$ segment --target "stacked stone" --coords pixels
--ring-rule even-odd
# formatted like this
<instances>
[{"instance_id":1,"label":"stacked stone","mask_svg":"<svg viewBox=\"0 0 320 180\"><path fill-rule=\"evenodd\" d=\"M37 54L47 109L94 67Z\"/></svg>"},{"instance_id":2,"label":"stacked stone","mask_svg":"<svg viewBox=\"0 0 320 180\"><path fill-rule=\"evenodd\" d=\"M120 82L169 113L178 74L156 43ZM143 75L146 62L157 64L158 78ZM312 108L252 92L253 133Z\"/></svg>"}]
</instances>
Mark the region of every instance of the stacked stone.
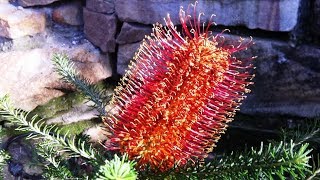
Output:
<instances>
[{"instance_id":1,"label":"stacked stone","mask_svg":"<svg viewBox=\"0 0 320 180\"><path fill-rule=\"evenodd\" d=\"M272 114L291 115L305 117L314 117L320 115L320 105L319 100L320 86L317 80L320 76L319 58L320 56L319 47L316 43L320 35L320 0L311 1L293 0L272 1L258 0L254 1L250 0L220 0L216 1L199 1L198 10L205 13L203 17L203 22L207 21L213 12L216 16L213 20L223 27L239 30L246 35L252 34L256 44L246 52L246 56L258 56L255 62L256 68L256 77L252 92L241 107L241 112L252 115L263 114ZM25 0L17 0L18 7L9 4L7 0L2 0L0 7L0 36L6 38L1 40L2 44L8 43L8 39L18 39L33 36L37 38L37 34L46 34L51 22L51 18L56 22L73 26L82 27L86 37L91 43L100 48L102 54L97 53L104 58L103 62L108 62L109 55L113 53L113 63L116 63L117 73L123 75L129 63L144 37L151 33L152 25L157 22L164 23L163 18L169 13L175 24L179 25L178 13L181 5L187 11L188 4L195 2L191 0L169 0L165 1L149 0L101 0L71 1L43 0L39 1ZM232 40L236 40L238 36L233 36L232 33L225 36ZM111 68L107 68L108 73L104 77L111 75ZM311 39L311 44L304 43L305 39ZM39 41L39 46L43 47L45 43ZM306 18L300 18L303 13ZM59 46L64 45L58 42ZM302 24L307 24L305 28ZM302 35L297 33L303 32Z\"/></svg>"},{"instance_id":2,"label":"stacked stone","mask_svg":"<svg viewBox=\"0 0 320 180\"><path fill-rule=\"evenodd\" d=\"M245 56L258 56L255 62L257 68L256 73L255 84L252 92L243 104L241 108L242 113L253 115L284 115L304 117L317 117L320 113L320 85L318 81L320 78L320 53L319 46L312 45L299 45L301 40L296 38L302 36L295 33L304 31L296 30L302 25L300 14L304 11L310 11L310 9L305 9L302 7L313 8L313 13L306 13L311 15L313 34L319 34L319 9L320 5L319 0L315 1L313 6L302 6L307 1L294 0L272 1L256 0L258 1L246 0L241 1L231 0L220 0L218 1L199 1L198 6L198 10L205 13L202 20L205 22L210 18L211 12L217 15L212 19L219 25L226 27L245 27L247 32L244 34L258 34L258 36L253 38L256 44L247 51ZM178 13L181 5L186 10L189 4L195 1L173 0L166 1L142 0L107 0L103 1L95 0L87 0L87 8L93 4L98 2L112 4L112 12L116 14L117 20L121 27L116 33L104 27L104 31L110 31L112 35L115 34L117 50L117 73L123 75L129 63L145 35L150 34L152 26L151 25L157 22L164 23L163 18L169 13L175 25L179 25ZM231 40L236 40L238 36L233 36L231 31L231 35L225 35ZM92 22L96 18L92 18Z\"/></svg>"},{"instance_id":3,"label":"stacked stone","mask_svg":"<svg viewBox=\"0 0 320 180\"><path fill-rule=\"evenodd\" d=\"M83 24L82 5L81 1L55 2L56 0L41 0L37 1L31 0L19 0L13 4L8 1L0 1L0 75L0 95L9 94L16 107L29 111L40 105L45 104L53 98L61 96L67 91L75 89L61 81L59 76L54 72L51 60L54 53L66 53L74 62L82 75L95 83L109 77L112 73L109 58L106 54L102 54L100 50L84 39L83 30Z\"/></svg>"},{"instance_id":4,"label":"stacked stone","mask_svg":"<svg viewBox=\"0 0 320 180\"><path fill-rule=\"evenodd\" d=\"M263 30L280 32L293 30L297 22L298 16L299 0L275 1L254 1L247 0L243 1L199 1L197 9L202 12L207 13L203 18L204 23L208 21L212 12L218 15L213 19L218 25L231 26L245 26L250 29L263 29ZM118 73L123 74L126 66L133 53L128 53L138 46L130 43L141 41L144 36L144 32L149 33L151 28L150 25L157 22L164 23L163 18L169 13L172 20L175 25L179 25L179 9L182 5L187 10L189 3L193 3L193 1L166 1L164 2L148 0L144 1L134 0L130 1L122 0L115 0L115 8L119 21L123 22L123 26L117 39L117 43L119 44L118 61Z\"/></svg>"},{"instance_id":5,"label":"stacked stone","mask_svg":"<svg viewBox=\"0 0 320 180\"><path fill-rule=\"evenodd\" d=\"M30 10L22 10L10 4L6 3L2 3L0 6L0 25L1 27L0 32L0 36L13 39L19 38L28 35L33 35L39 33L44 32L45 28L46 22L45 14L41 12Z\"/></svg>"},{"instance_id":6,"label":"stacked stone","mask_svg":"<svg viewBox=\"0 0 320 180\"><path fill-rule=\"evenodd\" d=\"M114 5L113 1L103 0L89 0L85 3L88 5L84 9L84 19L85 23L84 27L84 31L88 40L92 42L95 45L99 47L102 51L106 53L111 52L109 53L115 52L116 46L115 39L117 27L117 19L115 14Z\"/></svg>"}]
</instances>

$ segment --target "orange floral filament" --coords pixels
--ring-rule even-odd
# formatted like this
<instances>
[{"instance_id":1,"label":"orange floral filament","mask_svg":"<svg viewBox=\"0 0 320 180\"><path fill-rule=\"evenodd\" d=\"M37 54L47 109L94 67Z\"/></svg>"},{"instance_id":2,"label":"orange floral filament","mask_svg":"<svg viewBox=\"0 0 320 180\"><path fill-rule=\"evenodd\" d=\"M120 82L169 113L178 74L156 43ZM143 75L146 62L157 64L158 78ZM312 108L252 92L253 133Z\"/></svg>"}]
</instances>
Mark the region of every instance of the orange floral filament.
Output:
<instances>
[{"instance_id":1,"label":"orange floral filament","mask_svg":"<svg viewBox=\"0 0 320 180\"><path fill-rule=\"evenodd\" d=\"M185 13L181 7L180 18L183 30L182 35L178 32L168 16L165 20L167 26L156 24L150 37L145 39L122 81L115 91L112 103L116 112L105 119L105 123L112 133L106 144L107 148L113 150L118 150L122 153L127 153L130 159L135 159L141 169L148 165L155 169L163 171L170 169L176 164L183 166L189 161L204 159L215 145L238 109L241 101L245 98L244 94L250 91L246 88L254 76L248 72L252 67L250 60L239 60L231 55L236 52L245 49L251 41L245 44L241 42L236 46L225 45L219 41L221 35L212 35L209 31L211 20L206 28L201 27L200 22L201 14L195 18L195 8L193 17Z\"/></svg>"}]
</instances>

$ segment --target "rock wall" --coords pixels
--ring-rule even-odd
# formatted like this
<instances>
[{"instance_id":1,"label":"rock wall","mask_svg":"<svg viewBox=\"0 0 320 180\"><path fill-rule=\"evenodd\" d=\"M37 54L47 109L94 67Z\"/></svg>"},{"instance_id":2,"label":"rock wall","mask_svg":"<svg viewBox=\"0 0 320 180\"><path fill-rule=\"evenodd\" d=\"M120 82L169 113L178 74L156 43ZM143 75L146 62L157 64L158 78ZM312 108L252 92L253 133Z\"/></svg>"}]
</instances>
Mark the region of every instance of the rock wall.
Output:
<instances>
[{"instance_id":1,"label":"rock wall","mask_svg":"<svg viewBox=\"0 0 320 180\"><path fill-rule=\"evenodd\" d=\"M63 85L57 83L57 77L52 77L52 68L48 61L52 52L57 46L59 51L73 52L80 48L83 54L88 54L87 59L82 56L72 58L78 62L77 58L82 58L81 63L88 68L88 77L93 77L94 83L111 75L113 64L118 74L123 75L129 63L144 37L151 33L152 25L157 22L164 23L163 18L169 13L175 24L179 27L178 14L180 6L187 8L191 0L85 0L81 1L51 0L32 1L28 0L17 0L13 2L3 1L0 5L0 26L1 46L0 61L3 65L0 70L5 76L0 77L0 93L6 91L13 92L18 100L25 98L20 105L26 109L31 109L39 104L43 104L51 98L62 94L58 87ZM246 56L258 56L255 62L256 68L255 84L252 88L252 92L241 107L241 112L250 115L284 115L302 117L320 117L320 109L320 53L319 42L320 32L320 0L241 0L219 0L215 1L199 0L198 10L204 12L203 21L207 21L211 14L216 14L214 20L218 25L212 29L217 33L226 28L232 31L225 35L228 40L235 40L240 35L245 38L252 36L256 44L246 51ZM46 79L54 79L49 84L36 83L31 77L42 77ZM39 39L33 42L33 47L21 50L21 44L31 39ZM32 94L28 88L28 93L21 90L33 82L31 89L42 87L37 93ZM44 92L49 90L59 92L48 95ZM68 37L64 37L71 31L66 29L74 29ZM46 96L44 100L37 100L42 96ZM35 65L26 63L33 60ZM91 43L100 50L99 51L93 47ZM41 55L31 55L35 53L41 53ZM31 100L33 105L27 106ZM25 85L18 85L22 81ZM7 64L10 59L11 64Z\"/></svg>"},{"instance_id":2,"label":"rock wall","mask_svg":"<svg viewBox=\"0 0 320 180\"><path fill-rule=\"evenodd\" d=\"M89 79L94 83L106 79L112 75L110 59L108 54L102 54L99 49L92 45L84 36L83 29L82 1L75 1L59 2L52 4L54 0L29 1L25 0L21 0L14 2L0 2L0 65L0 95L9 94L15 104L15 106L29 111L40 105L44 105L53 98L61 96L67 92L75 89L60 80L58 75L54 72L51 60L54 53L58 52L67 54L73 60L81 75Z\"/></svg>"}]
</instances>

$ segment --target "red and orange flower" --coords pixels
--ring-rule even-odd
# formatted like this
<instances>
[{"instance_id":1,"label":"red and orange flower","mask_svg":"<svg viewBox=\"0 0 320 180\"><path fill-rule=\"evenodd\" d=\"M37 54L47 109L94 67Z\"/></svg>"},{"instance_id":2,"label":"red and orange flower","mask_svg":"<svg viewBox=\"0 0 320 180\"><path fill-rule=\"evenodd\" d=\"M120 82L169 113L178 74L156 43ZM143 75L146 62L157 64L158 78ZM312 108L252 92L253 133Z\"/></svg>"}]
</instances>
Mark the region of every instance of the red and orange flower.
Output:
<instances>
[{"instance_id":1,"label":"red and orange flower","mask_svg":"<svg viewBox=\"0 0 320 180\"><path fill-rule=\"evenodd\" d=\"M105 117L105 123L111 132L110 139L106 142L107 149L118 150L122 153L127 153L130 159L136 160L141 169L148 165L152 168L164 171L170 169L176 164L183 166L189 161L204 159L213 148L226 128L228 122L232 121L233 117L238 109L241 101L245 98L244 94L250 91L246 88L254 76L248 72L252 67L251 60L240 60L232 56L236 52L244 49L252 42L242 43L242 38L238 45L234 46L226 45L220 41L222 36L210 34L209 28L212 24L211 19L205 29L200 24L201 13L197 18L185 13L181 7L180 14L180 19L182 26L182 34L177 31L169 16L165 19L166 27L159 24L154 25L153 32L142 44L123 79L120 86L116 88L112 103L116 112Z\"/></svg>"}]
</instances>

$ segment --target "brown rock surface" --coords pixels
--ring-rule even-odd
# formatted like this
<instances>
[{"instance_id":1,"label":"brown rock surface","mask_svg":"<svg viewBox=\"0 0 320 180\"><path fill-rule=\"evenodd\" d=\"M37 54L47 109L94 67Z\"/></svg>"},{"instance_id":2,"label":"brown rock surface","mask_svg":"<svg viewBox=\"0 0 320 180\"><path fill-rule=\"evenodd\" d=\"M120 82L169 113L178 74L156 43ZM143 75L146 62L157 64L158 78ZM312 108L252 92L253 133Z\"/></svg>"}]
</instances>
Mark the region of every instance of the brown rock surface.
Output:
<instances>
[{"instance_id":1,"label":"brown rock surface","mask_svg":"<svg viewBox=\"0 0 320 180\"><path fill-rule=\"evenodd\" d=\"M116 33L117 19L115 15L114 14L110 15L103 14L90 11L85 8L83 9L84 21L84 31L88 40L98 47L104 52L115 52L115 47L116 43L115 38Z\"/></svg>"},{"instance_id":2,"label":"brown rock surface","mask_svg":"<svg viewBox=\"0 0 320 180\"><path fill-rule=\"evenodd\" d=\"M1 4L0 9L0 36L1 36L12 39L19 38L28 35L33 35L39 33L44 32L46 24L46 21L45 14L41 12L31 9L19 9L16 7L10 4Z\"/></svg>"},{"instance_id":3,"label":"brown rock surface","mask_svg":"<svg viewBox=\"0 0 320 180\"><path fill-rule=\"evenodd\" d=\"M69 48L61 46L39 48L26 51L13 51L0 54L0 74L1 74L0 81L0 95L9 94L15 104L15 107L21 108L25 110L32 110L38 105L46 103L51 99L62 95L63 93L58 89L70 89L70 87L60 80L58 75L53 70L53 66L51 60L53 53L58 52L67 53L71 59L75 62L77 68L83 76L89 79L93 82L96 82L108 77L111 75L111 70L108 57L102 55L91 45L88 43Z\"/></svg>"},{"instance_id":4,"label":"brown rock surface","mask_svg":"<svg viewBox=\"0 0 320 180\"><path fill-rule=\"evenodd\" d=\"M52 15L53 20L59 23L71 25L82 25L83 23L82 5L80 1L74 1L76 2L67 3L60 6L54 9Z\"/></svg>"}]
</instances>

